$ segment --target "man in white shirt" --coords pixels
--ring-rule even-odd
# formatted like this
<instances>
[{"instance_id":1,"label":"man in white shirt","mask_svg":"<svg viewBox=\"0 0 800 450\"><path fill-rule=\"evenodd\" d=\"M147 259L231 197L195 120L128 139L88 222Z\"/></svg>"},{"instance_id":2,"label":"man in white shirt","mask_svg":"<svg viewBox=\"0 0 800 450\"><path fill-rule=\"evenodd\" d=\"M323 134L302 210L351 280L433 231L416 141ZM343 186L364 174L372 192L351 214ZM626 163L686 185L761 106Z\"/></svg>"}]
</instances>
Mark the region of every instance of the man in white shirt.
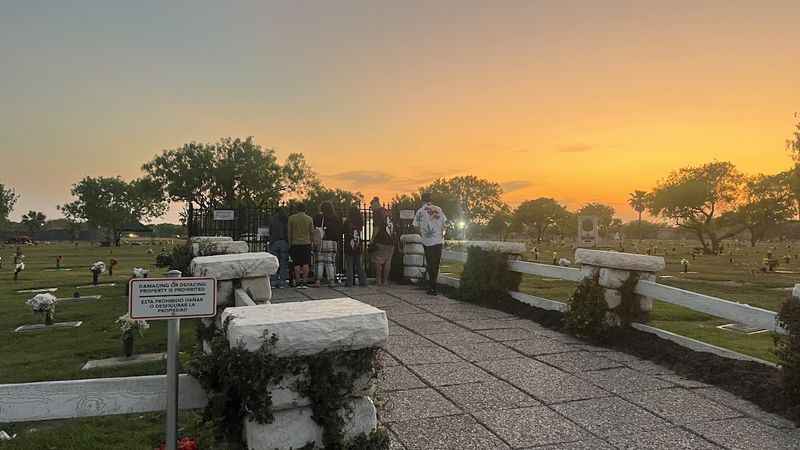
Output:
<instances>
[{"instance_id":1,"label":"man in white shirt","mask_svg":"<svg viewBox=\"0 0 800 450\"><path fill-rule=\"evenodd\" d=\"M423 206L416 212L413 224L421 235L425 254L426 265L426 269L429 285L428 294L433 295L437 295L437 286L436 282L438 278L440 263L444 240L445 226L447 218L441 208L435 205L431 201L431 194L426 192L421 195Z\"/></svg>"}]
</instances>

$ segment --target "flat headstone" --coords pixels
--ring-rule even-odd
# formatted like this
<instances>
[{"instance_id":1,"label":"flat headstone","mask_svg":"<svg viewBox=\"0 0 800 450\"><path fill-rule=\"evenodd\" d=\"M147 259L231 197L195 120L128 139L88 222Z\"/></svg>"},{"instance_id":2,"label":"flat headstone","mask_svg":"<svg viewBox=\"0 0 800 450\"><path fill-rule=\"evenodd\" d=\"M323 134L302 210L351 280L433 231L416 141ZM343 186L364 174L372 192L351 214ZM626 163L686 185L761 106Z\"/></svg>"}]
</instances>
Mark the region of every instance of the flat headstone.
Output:
<instances>
[{"instance_id":1,"label":"flat headstone","mask_svg":"<svg viewBox=\"0 0 800 450\"><path fill-rule=\"evenodd\" d=\"M717 328L730 331L749 335L752 334L756 334L766 332L767 330L761 328L748 326L748 325L737 323L728 324L717 326Z\"/></svg>"},{"instance_id":2,"label":"flat headstone","mask_svg":"<svg viewBox=\"0 0 800 450\"><path fill-rule=\"evenodd\" d=\"M229 242L233 241L232 237L224 236L196 236L189 239L192 244L210 243L223 242Z\"/></svg>"},{"instance_id":3,"label":"flat headstone","mask_svg":"<svg viewBox=\"0 0 800 450\"><path fill-rule=\"evenodd\" d=\"M276 272L280 264L274 255L264 252L252 252L248 253L196 257L191 262L189 271L194 276L214 277L218 280L228 280L250 278L268 277Z\"/></svg>"},{"instance_id":4,"label":"flat headstone","mask_svg":"<svg viewBox=\"0 0 800 450\"><path fill-rule=\"evenodd\" d=\"M132 355L131 357L115 357L97 360L91 360L87 362L82 366L81 370L87 370L119 367L165 360L167 354L163 353L151 353L147 354Z\"/></svg>"},{"instance_id":5,"label":"flat headstone","mask_svg":"<svg viewBox=\"0 0 800 450\"><path fill-rule=\"evenodd\" d=\"M13 331L17 333L31 332L64 328L76 328L82 325L83 321L72 321L68 322L58 322L51 325L39 324L35 324L23 325L18 327Z\"/></svg>"},{"instance_id":6,"label":"flat headstone","mask_svg":"<svg viewBox=\"0 0 800 450\"><path fill-rule=\"evenodd\" d=\"M43 288L33 289L21 290L15 291L18 293L40 293L51 292L55 292L59 289L56 287L52 288Z\"/></svg>"},{"instance_id":7,"label":"flat headstone","mask_svg":"<svg viewBox=\"0 0 800 450\"><path fill-rule=\"evenodd\" d=\"M100 295L89 295L90 296L56 298L57 304L62 304L79 303L89 301L95 301L100 299L103 297Z\"/></svg>"},{"instance_id":8,"label":"flat headstone","mask_svg":"<svg viewBox=\"0 0 800 450\"><path fill-rule=\"evenodd\" d=\"M263 343L263 332L267 330L278 337L274 350L275 355L280 356L316 354L326 350L354 350L371 347L382 347L388 338L388 322L384 312L374 307L349 298L226 308L219 319L224 323L228 318L232 318L228 330L228 339L232 347L241 344L248 350L257 351Z\"/></svg>"},{"instance_id":9,"label":"flat headstone","mask_svg":"<svg viewBox=\"0 0 800 450\"><path fill-rule=\"evenodd\" d=\"M101 288L99 287L115 287L117 283L99 283L101 284L93 285L87 285L77 286L76 289Z\"/></svg>"},{"instance_id":10,"label":"flat headstone","mask_svg":"<svg viewBox=\"0 0 800 450\"><path fill-rule=\"evenodd\" d=\"M665 261L663 257L625 253L610 251L583 249L577 249L575 253L575 262L579 264L600 267L647 272L657 272L665 269Z\"/></svg>"},{"instance_id":11,"label":"flat headstone","mask_svg":"<svg viewBox=\"0 0 800 450\"><path fill-rule=\"evenodd\" d=\"M72 268L68 268L54 269L50 268L52 269L44 269L41 271L48 272L53 272L66 271L70 271L74 270Z\"/></svg>"}]
</instances>

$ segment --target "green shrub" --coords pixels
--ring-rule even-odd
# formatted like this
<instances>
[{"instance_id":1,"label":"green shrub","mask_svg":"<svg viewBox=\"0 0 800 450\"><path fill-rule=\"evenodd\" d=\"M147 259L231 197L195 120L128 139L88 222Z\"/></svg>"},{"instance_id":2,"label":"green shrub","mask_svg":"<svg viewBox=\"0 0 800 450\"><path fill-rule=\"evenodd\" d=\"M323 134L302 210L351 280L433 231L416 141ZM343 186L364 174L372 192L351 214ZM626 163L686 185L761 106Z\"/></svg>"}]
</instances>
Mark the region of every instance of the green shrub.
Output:
<instances>
[{"instance_id":1,"label":"green shrub","mask_svg":"<svg viewBox=\"0 0 800 450\"><path fill-rule=\"evenodd\" d=\"M777 317L778 324L788 333L785 335L776 335L775 340L775 351L782 369L784 387L788 398L796 404L800 404L800 300L789 298L782 306Z\"/></svg>"},{"instance_id":2,"label":"green shrub","mask_svg":"<svg viewBox=\"0 0 800 450\"><path fill-rule=\"evenodd\" d=\"M481 303L490 305L500 303L507 302L510 296L508 291L518 291L521 279L521 273L510 271L508 265L508 255L504 253L483 250L476 247L470 247L467 252L468 258L462 273L459 290L459 296L462 300L474 303Z\"/></svg>"},{"instance_id":3,"label":"green shrub","mask_svg":"<svg viewBox=\"0 0 800 450\"><path fill-rule=\"evenodd\" d=\"M609 325L606 317L609 311L604 295L604 289L599 285L597 277L592 278L586 278L580 283L570 299L569 308L564 317L564 329L575 336L596 340L602 340L608 335Z\"/></svg>"}]
</instances>

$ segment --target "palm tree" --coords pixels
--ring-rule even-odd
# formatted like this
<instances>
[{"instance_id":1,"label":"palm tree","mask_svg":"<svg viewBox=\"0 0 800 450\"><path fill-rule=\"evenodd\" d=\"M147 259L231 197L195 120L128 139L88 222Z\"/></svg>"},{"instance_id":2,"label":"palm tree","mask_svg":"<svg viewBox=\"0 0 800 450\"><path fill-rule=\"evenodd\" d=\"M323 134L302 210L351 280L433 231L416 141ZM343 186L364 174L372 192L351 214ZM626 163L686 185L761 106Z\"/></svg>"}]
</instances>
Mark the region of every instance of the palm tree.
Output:
<instances>
[{"instance_id":1,"label":"palm tree","mask_svg":"<svg viewBox=\"0 0 800 450\"><path fill-rule=\"evenodd\" d=\"M641 230L642 214L645 210L649 199L649 195L646 191L636 190L629 194L628 204L638 213L638 229L639 239L641 240L642 236Z\"/></svg>"}]
</instances>

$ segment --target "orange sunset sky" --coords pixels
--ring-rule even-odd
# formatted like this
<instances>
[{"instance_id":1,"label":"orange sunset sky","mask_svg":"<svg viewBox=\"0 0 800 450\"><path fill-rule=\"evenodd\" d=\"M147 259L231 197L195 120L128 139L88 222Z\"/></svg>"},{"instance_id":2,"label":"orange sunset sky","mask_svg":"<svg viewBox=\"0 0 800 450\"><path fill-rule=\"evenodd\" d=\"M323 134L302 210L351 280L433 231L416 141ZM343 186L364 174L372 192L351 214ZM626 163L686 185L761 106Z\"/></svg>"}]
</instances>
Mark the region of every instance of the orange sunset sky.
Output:
<instances>
[{"instance_id":1,"label":"orange sunset sky","mask_svg":"<svg viewBox=\"0 0 800 450\"><path fill-rule=\"evenodd\" d=\"M541 196L552 196L573 209L590 200L612 204L624 219L635 216L625 203L629 191L649 188L675 168L717 160L730 160L746 173L785 171L792 164L785 146L800 106L800 3L796 1L647 1L435 1L378 2L374 1L157 2L3 2L0 21L0 182L22 194L12 220L32 208L58 218L55 206L69 200L69 186L86 175L140 177L139 167L156 153L192 140L214 141L223 136L255 136L258 144L275 149L281 159L291 152L303 152L326 184L386 197L411 190L436 178L472 174L502 183L509 204ZM174 211L162 220L177 220Z\"/></svg>"}]
</instances>

